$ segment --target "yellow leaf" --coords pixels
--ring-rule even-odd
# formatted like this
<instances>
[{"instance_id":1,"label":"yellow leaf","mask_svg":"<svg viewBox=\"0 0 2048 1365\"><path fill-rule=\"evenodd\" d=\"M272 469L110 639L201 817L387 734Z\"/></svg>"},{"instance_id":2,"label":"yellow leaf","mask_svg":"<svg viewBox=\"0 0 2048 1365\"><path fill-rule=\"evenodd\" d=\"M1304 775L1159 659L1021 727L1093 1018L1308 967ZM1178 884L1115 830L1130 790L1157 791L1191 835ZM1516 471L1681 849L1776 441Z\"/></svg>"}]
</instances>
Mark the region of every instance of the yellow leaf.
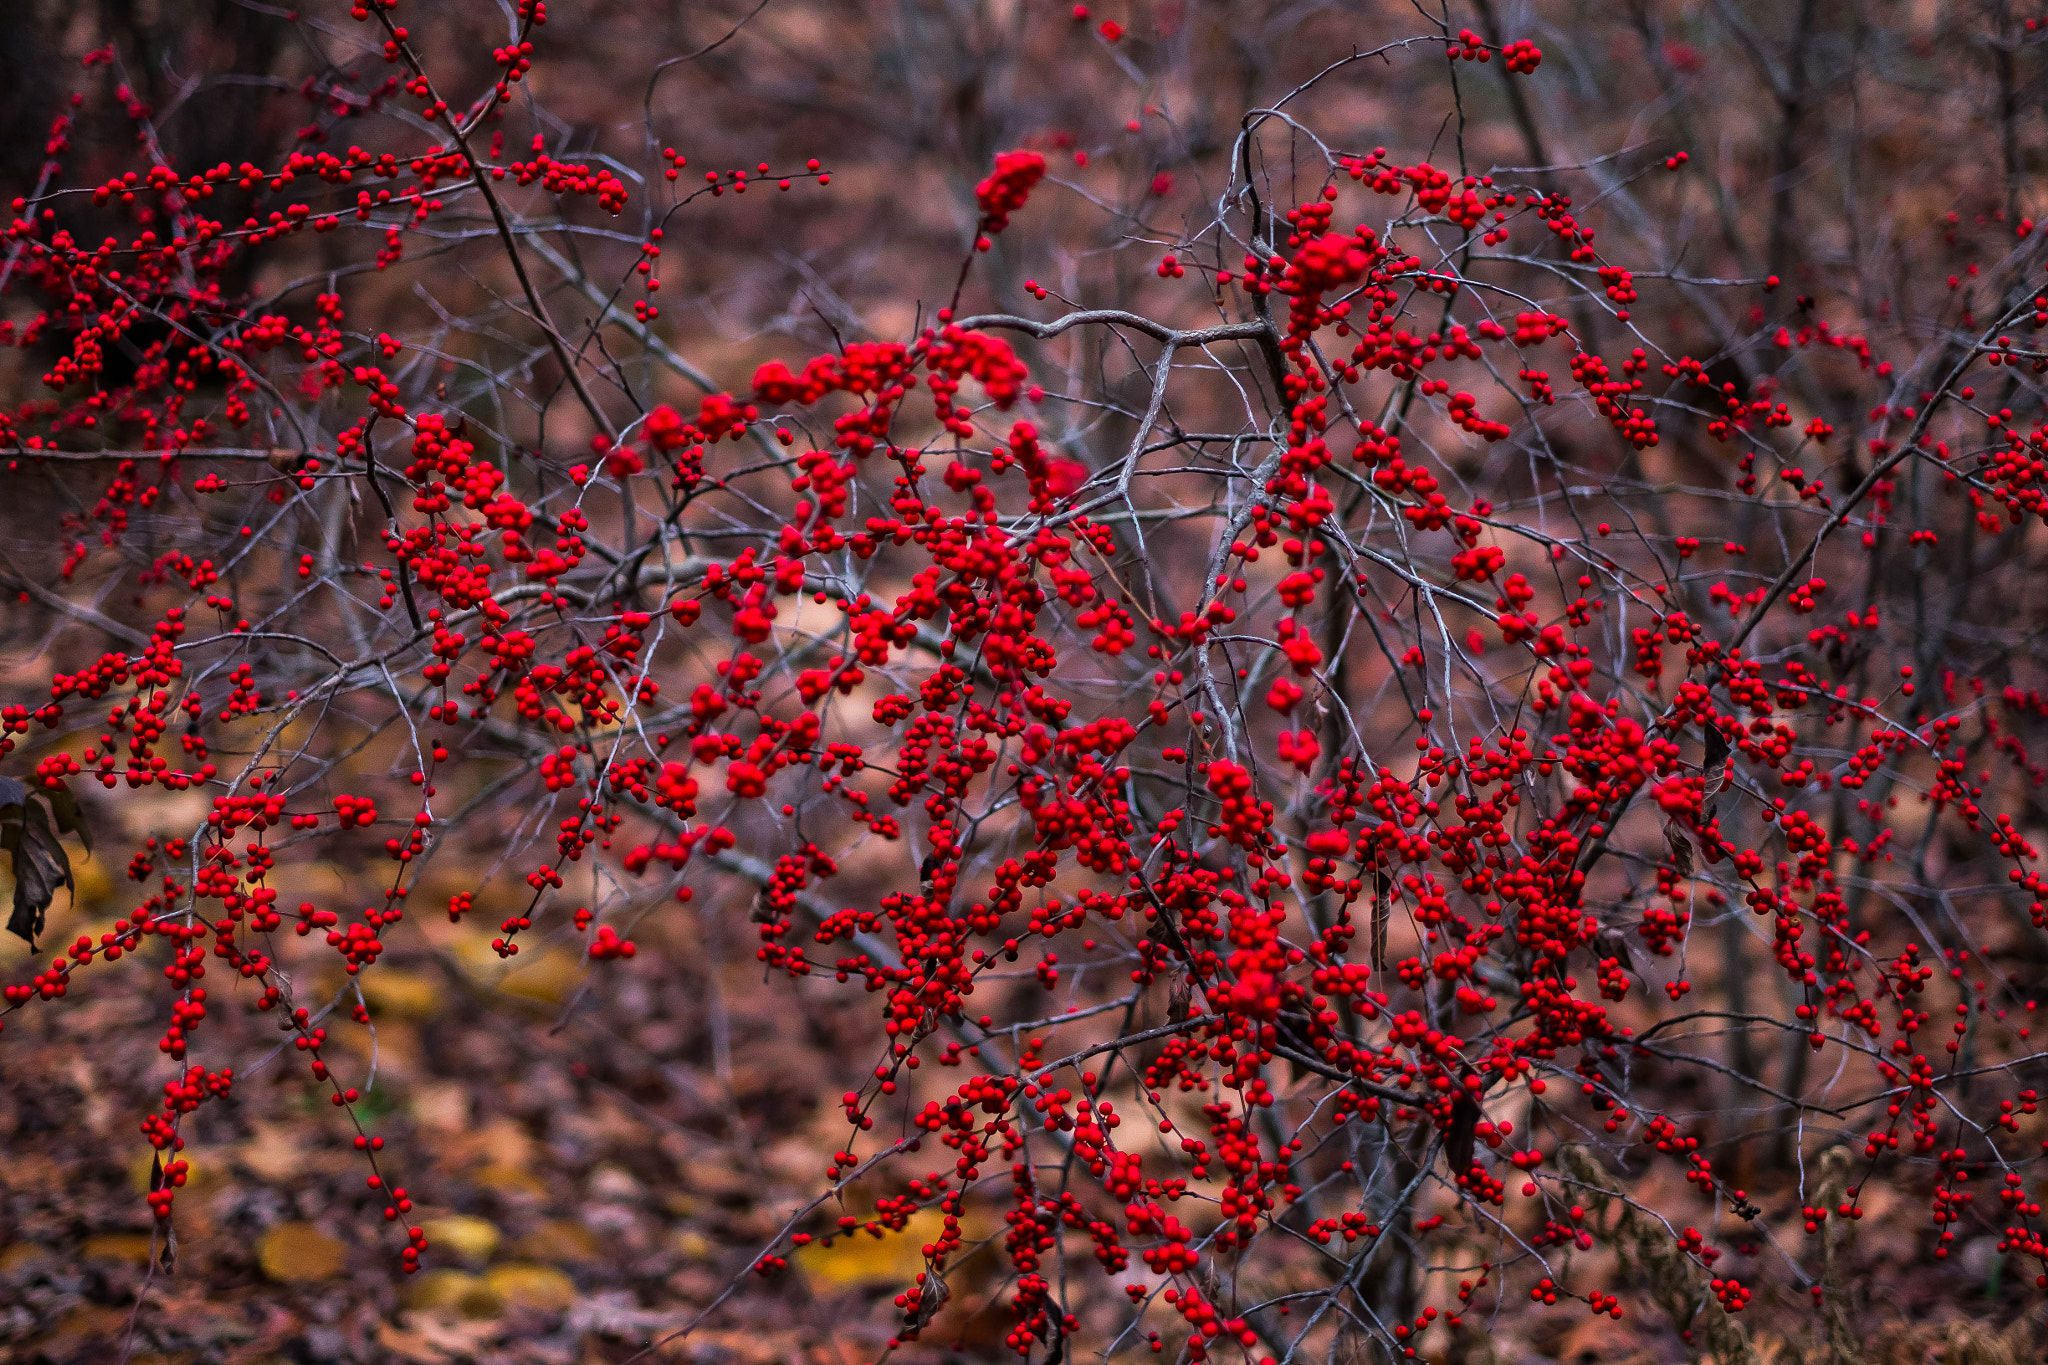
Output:
<instances>
[{"instance_id":1,"label":"yellow leaf","mask_svg":"<svg viewBox=\"0 0 2048 1365\"><path fill-rule=\"evenodd\" d=\"M347 1250L344 1243L308 1222L290 1222L274 1226L263 1235L258 1247L259 1262L267 1277L282 1282L306 1282L331 1278L342 1273Z\"/></svg>"},{"instance_id":2,"label":"yellow leaf","mask_svg":"<svg viewBox=\"0 0 2048 1365\"><path fill-rule=\"evenodd\" d=\"M575 1301L576 1289L569 1277L559 1270L538 1264L515 1263L494 1267L485 1276L486 1285L510 1303L518 1306L553 1311L565 1309Z\"/></svg>"},{"instance_id":3,"label":"yellow leaf","mask_svg":"<svg viewBox=\"0 0 2048 1365\"><path fill-rule=\"evenodd\" d=\"M923 1246L936 1240L943 1229L943 1217L935 1210L923 1210L914 1215L904 1230L876 1239L865 1231L836 1237L829 1247L817 1241L797 1250L793 1259L798 1268L821 1285L832 1288L884 1284L909 1284L925 1265Z\"/></svg>"},{"instance_id":4,"label":"yellow leaf","mask_svg":"<svg viewBox=\"0 0 2048 1365\"><path fill-rule=\"evenodd\" d=\"M499 1162L489 1164L475 1171L471 1178L476 1185L501 1192L546 1195L548 1191L544 1183L520 1166Z\"/></svg>"},{"instance_id":5,"label":"yellow leaf","mask_svg":"<svg viewBox=\"0 0 2048 1365\"><path fill-rule=\"evenodd\" d=\"M32 1262L53 1255L48 1249L34 1243L18 1242L0 1250L0 1274L11 1273Z\"/></svg>"},{"instance_id":6,"label":"yellow leaf","mask_svg":"<svg viewBox=\"0 0 2048 1365\"><path fill-rule=\"evenodd\" d=\"M104 1234L88 1238L83 1247L83 1258L88 1259L110 1259L132 1261L139 1263L146 1262L150 1254L151 1238L143 1234Z\"/></svg>"},{"instance_id":7,"label":"yellow leaf","mask_svg":"<svg viewBox=\"0 0 2048 1365\"><path fill-rule=\"evenodd\" d=\"M400 1018L424 1021L438 1013L442 1000L441 987L425 974L386 968L378 968L359 974L359 984L374 1013L383 1013Z\"/></svg>"},{"instance_id":8,"label":"yellow leaf","mask_svg":"<svg viewBox=\"0 0 2048 1365\"><path fill-rule=\"evenodd\" d=\"M152 1148L145 1148L130 1159L128 1170L131 1182L138 1194L150 1192L153 1166L159 1159L165 1168L177 1161L187 1162L186 1182L179 1190L196 1193L215 1184L213 1152L188 1147L180 1151L159 1154Z\"/></svg>"},{"instance_id":9,"label":"yellow leaf","mask_svg":"<svg viewBox=\"0 0 2048 1365\"><path fill-rule=\"evenodd\" d=\"M490 1259L501 1243L501 1232L494 1224L482 1218L468 1215L452 1215L426 1221L422 1226L427 1235L430 1248L444 1248L467 1260L482 1262Z\"/></svg>"},{"instance_id":10,"label":"yellow leaf","mask_svg":"<svg viewBox=\"0 0 2048 1365\"><path fill-rule=\"evenodd\" d=\"M530 961L514 960L513 968L497 985L501 992L553 1006L565 1001L582 979L584 972L578 955L561 949L551 949Z\"/></svg>"},{"instance_id":11,"label":"yellow leaf","mask_svg":"<svg viewBox=\"0 0 2048 1365\"><path fill-rule=\"evenodd\" d=\"M482 1277L450 1269L435 1269L421 1274L408 1284L403 1297L405 1305L411 1309L451 1311L476 1319L495 1317L504 1312L504 1297L488 1286Z\"/></svg>"},{"instance_id":12,"label":"yellow leaf","mask_svg":"<svg viewBox=\"0 0 2048 1365\"><path fill-rule=\"evenodd\" d=\"M73 862L73 872L76 883L76 902L82 908L96 907L110 901L118 888L104 861L88 857Z\"/></svg>"},{"instance_id":13,"label":"yellow leaf","mask_svg":"<svg viewBox=\"0 0 2048 1365\"><path fill-rule=\"evenodd\" d=\"M530 950L508 959L500 958L489 945L488 935L468 933L451 945L456 960L468 976L481 986L551 1006L562 1004L585 974L579 954L560 948L537 952Z\"/></svg>"}]
</instances>

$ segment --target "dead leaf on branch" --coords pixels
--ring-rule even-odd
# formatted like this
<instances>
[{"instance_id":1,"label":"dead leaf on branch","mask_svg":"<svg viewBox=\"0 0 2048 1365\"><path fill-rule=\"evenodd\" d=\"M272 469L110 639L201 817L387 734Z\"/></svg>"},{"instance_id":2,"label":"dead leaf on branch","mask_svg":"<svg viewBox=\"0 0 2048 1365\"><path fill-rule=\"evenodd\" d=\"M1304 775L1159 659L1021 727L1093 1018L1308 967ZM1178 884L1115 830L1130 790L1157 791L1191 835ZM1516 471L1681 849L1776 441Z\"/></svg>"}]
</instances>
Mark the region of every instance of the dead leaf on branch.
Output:
<instances>
[{"instance_id":1,"label":"dead leaf on branch","mask_svg":"<svg viewBox=\"0 0 2048 1365\"><path fill-rule=\"evenodd\" d=\"M926 1271L914 1318L914 1326L920 1330L929 1325L942 1307L950 1300L952 1293L950 1286L936 1266L929 1266Z\"/></svg>"},{"instance_id":2,"label":"dead leaf on branch","mask_svg":"<svg viewBox=\"0 0 2048 1365\"><path fill-rule=\"evenodd\" d=\"M1450 1173L1454 1179L1466 1175L1472 1164L1475 1153L1476 1128L1482 1112L1478 1103L1468 1093L1460 1093L1453 1102L1452 1120L1446 1136L1445 1151Z\"/></svg>"},{"instance_id":3,"label":"dead leaf on branch","mask_svg":"<svg viewBox=\"0 0 2048 1365\"><path fill-rule=\"evenodd\" d=\"M1704 806L1701 820L1710 821L1714 818L1717 803L1713 799L1726 785L1731 747L1727 737L1717 725L1710 724L1706 727L1705 742L1705 759L1703 767L1703 790Z\"/></svg>"},{"instance_id":4,"label":"dead leaf on branch","mask_svg":"<svg viewBox=\"0 0 2048 1365\"><path fill-rule=\"evenodd\" d=\"M152 1229L151 1240L152 1255L156 1257L159 1266L167 1275L175 1272L177 1245L175 1230L168 1222L161 1225L164 1239L160 1248L156 1238L156 1230ZM153 1153L148 1186L152 1195L164 1188L167 1178L161 1151Z\"/></svg>"},{"instance_id":5,"label":"dead leaf on branch","mask_svg":"<svg viewBox=\"0 0 2048 1365\"><path fill-rule=\"evenodd\" d=\"M1626 971L1637 972L1633 959L1632 952L1623 933L1610 928L1598 932L1593 941L1595 949L1605 958L1612 958Z\"/></svg>"},{"instance_id":6,"label":"dead leaf on branch","mask_svg":"<svg viewBox=\"0 0 2048 1365\"><path fill-rule=\"evenodd\" d=\"M1377 869L1374 874L1375 892L1371 925L1370 952L1375 968L1384 972L1386 966L1387 937L1391 910L1392 876L1385 869Z\"/></svg>"},{"instance_id":7,"label":"dead leaf on branch","mask_svg":"<svg viewBox=\"0 0 2048 1365\"><path fill-rule=\"evenodd\" d=\"M75 833L90 854L92 838L72 792L62 785L32 789L18 779L0 778L0 845L10 856L15 889L8 931L28 942L33 950L46 922L46 912L60 885L76 894L69 854L60 842L62 833Z\"/></svg>"},{"instance_id":8,"label":"dead leaf on branch","mask_svg":"<svg viewBox=\"0 0 2048 1365\"><path fill-rule=\"evenodd\" d=\"M1672 863L1681 877L1691 877L1695 869L1694 848L1688 836L1674 823L1667 823L1664 832Z\"/></svg>"}]
</instances>

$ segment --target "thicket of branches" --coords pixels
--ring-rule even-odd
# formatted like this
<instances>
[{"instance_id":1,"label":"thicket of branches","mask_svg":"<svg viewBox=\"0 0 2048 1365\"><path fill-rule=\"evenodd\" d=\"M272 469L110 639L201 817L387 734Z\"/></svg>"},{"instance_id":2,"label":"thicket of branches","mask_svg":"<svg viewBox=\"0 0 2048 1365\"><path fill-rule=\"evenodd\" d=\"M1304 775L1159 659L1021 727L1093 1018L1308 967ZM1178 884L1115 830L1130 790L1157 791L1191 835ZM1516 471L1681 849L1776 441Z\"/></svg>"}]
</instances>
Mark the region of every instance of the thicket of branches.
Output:
<instances>
[{"instance_id":1,"label":"thicket of branches","mask_svg":"<svg viewBox=\"0 0 2048 1365\"><path fill-rule=\"evenodd\" d=\"M780 1234L739 1254L731 1295L819 1238L932 1236L895 1301L892 1349L942 1348L990 1311L1018 1356L1473 1357L1528 1304L1660 1317L1674 1353L1859 1359L1882 1307L1859 1299L1856 1224L1876 1188L1925 1207L1920 1256L1993 1241L2004 1288L1956 1307L1992 1335L2048 1281L2037 1188L2044 701L2039 674L2048 278L2035 225L2042 70L2036 24L2003 6L1477 5L1400 13L1216 4L748 8L731 14L364 3L101 14L81 60L53 13L23 16L12 221L4 235L10 688L0 830L15 877L6 1013L54 1020L91 991L147 995L162 1031L89 1045L160 1050L165 1087L136 1106L168 1258L188 1127L231 1105L256 1014L353 1134L397 1270L434 1260L406 1189L407 1151L359 1113L374 1076L329 1037L378 1022L361 984L425 916L484 925L499 956L572 941L595 993L663 966L664 921L717 916L754 935L759 990L796 1012L865 989L870 1032L839 1058L843 1136ZM93 834L134 883L112 921L46 932Z\"/></svg>"}]
</instances>

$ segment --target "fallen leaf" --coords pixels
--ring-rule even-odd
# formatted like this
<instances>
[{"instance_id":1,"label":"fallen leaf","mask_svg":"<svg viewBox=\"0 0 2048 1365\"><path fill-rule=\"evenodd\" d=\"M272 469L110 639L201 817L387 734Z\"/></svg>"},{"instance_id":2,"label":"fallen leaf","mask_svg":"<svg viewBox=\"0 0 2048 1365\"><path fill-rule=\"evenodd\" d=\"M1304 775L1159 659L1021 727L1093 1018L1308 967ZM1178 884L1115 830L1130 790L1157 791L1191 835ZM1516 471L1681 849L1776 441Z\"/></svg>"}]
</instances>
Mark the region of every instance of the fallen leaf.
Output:
<instances>
[{"instance_id":1,"label":"fallen leaf","mask_svg":"<svg viewBox=\"0 0 2048 1365\"><path fill-rule=\"evenodd\" d=\"M483 1160L493 1163L523 1167L531 1165L537 1153L538 1143L518 1123L500 1116L477 1128L468 1136Z\"/></svg>"},{"instance_id":2,"label":"fallen leaf","mask_svg":"<svg viewBox=\"0 0 2048 1365\"><path fill-rule=\"evenodd\" d=\"M470 1100L466 1087L458 1083L420 1085L415 1088L408 1104L415 1118L423 1125L430 1128L461 1130L469 1125Z\"/></svg>"},{"instance_id":3,"label":"fallen leaf","mask_svg":"<svg viewBox=\"0 0 2048 1365\"><path fill-rule=\"evenodd\" d=\"M256 1123L252 1140L236 1149L236 1159L258 1177L270 1183L283 1183L304 1175L307 1169L305 1149L301 1138L294 1130L282 1125L270 1123Z\"/></svg>"},{"instance_id":4,"label":"fallen leaf","mask_svg":"<svg viewBox=\"0 0 2048 1365\"><path fill-rule=\"evenodd\" d=\"M0 1250L0 1274L10 1273L36 1260L55 1256L49 1249L31 1242L17 1242ZM92 1246L89 1239L86 1247Z\"/></svg>"},{"instance_id":5,"label":"fallen leaf","mask_svg":"<svg viewBox=\"0 0 2048 1365\"><path fill-rule=\"evenodd\" d=\"M505 1307L505 1298L488 1285L482 1276L452 1269L438 1268L421 1274L406 1285L402 1300L409 1309L455 1312L472 1319L485 1319L501 1315Z\"/></svg>"},{"instance_id":6,"label":"fallen leaf","mask_svg":"<svg viewBox=\"0 0 2048 1365\"><path fill-rule=\"evenodd\" d=\"M559 1312L574 1303L577 1293L574 1283L566 1274L552 1267L528 1263L512 1263L493 1268L485 1276L485 1285L512 1305Z\"/></svg>"},{"instance_id":7,"label":"fallen leaf","mask_svg":"<svg viewBox=\"0 0 2048 1365\"><path fill-rule=\"evenodd\" d=\"M552 949L529 958L525 953L508 961L500 959L485 946L480 953L465 942L458 948L458 959L467 972L481 985L495 988L499 993L552 1006L561 1004L584 978L584 971L580 956L562 949Z\"/></svg>"},{"instance_id":8,"label":"fallen leaf","mask_svg":"<svg viewBox=\"0 0 2048 1365\"><path fill-rule=\"evenodd\" d=\"M614 1202L636 1202L645 1197L643 1187L630 1173L616 1166L606 1165L598 1168L592 1172L586 1184L586 1194L593 1199Z\"/></svg>"},{"instance_id":9,"label":"fallen leaf","mask_svg":"<svg viewBox=\"0 0 2048 1365\"><path fill-rule=\"evenodd\" d=\"M491 1320L467 1321L440 1313L423 1311L404 1313L399 1323L381 1322L377 1334L378 1345L396 1357L422 1365L448 1365L484 1358L483 1348L496 1339L502 1329Z\"/></svg>"},{"instance_id":10,"label":"fallen leaf","mask_svg":"<svg viewBox=\"0 0 2048 1365\"><path fill-rule=\"evenodd\" d=\"M110 1259L146 1263L151 1253L151 1238L145 1234L103 1234L87 1238L82 1249L83 1259Z\"/></svg>"},{"instance_id":11,"label":"fallen leaf","mask_svg":"<svg viewBox=\"0 0 2048 1365\"><path fill-rule=\"evenodd\" d=\"M908 1286L926 1265L922 1246L935 1240L943 1228L943 1217L936 1210L926 1209L913 1216L904 1230L876 1239L865 1231L833 1237L830 1247L817 1240L795 1251L793 1263L819 1284L832 1289L881 1284Z\"/></svg>"},{"instance_id":12,"label":"fallen leaf","mask_svg":"<svg viewBox=\"0 0 2048 1365\"><path fill-rule=\"evenodd\" d=\"M502 1163L491 1163L475 1171L470 1180L478 1186L500 1192L544 1196L549 1193L545 1184L523 1167Z\"/></svg>"},{"instance_id":13,"label":"fallen leaf","mask_svg":"<svg viewBox=\"0 0 2048 1365\"><path fill-rule=\"evenodd\" d=\"M358 983L373 1011L405 1019L423 1021L433 1018L439 1011L442 1001L442 988L426 974L386 968L359 974Z\"/></svg>"},{"instance_id":14,"label":"fallen leaf","mask_svg":"<svg viewBox=\"0 0 2048 1365\"><path fill-rule=\"evenodd\" d=\"M131 1158L127 1172L137 1193L146 1193L157 1187L158 1178L152 1175L153 1168L159 1170L169 1160L181 1160L187 1163L186 1180L181 1189L187 1193L196 1194L221 1183L217 1149L205 1149L189 1146L169 1158L153 1148L146 1148Z\"/></svg>"},{"instance_id":15,"label":"fallen leaf","mask_svg":"<svg viewBox=\"0 0 2048 1365\"><path fill-rule=\"evenodd\" d=\"M500 1228L485 1219L469 1215L452 1215L428 1220L422 1225L431 1247L447 1249L466 1260L481 1262L488 1261L498 1248L502 1239Z\"/></svg>"},{"instance_id":16,"label":"fallen leaf","mask_svg":"<svg viewBox=\"0 0 2048 1365\"><path fill-rule=\"evenodd\" d=\"M673 1234L671 1245L676 1254L686 1260L699 1262L714 1259L715 1251L710 1241L701 1233L692 1229L680 1229Z\"/></svg>"},{"instance_id":17,"label":"fallen leaf","mask_svg":"<svg viewBox=\"0 0 2048 1365\"><path fill-rule=\"evenodd\" d=\"M593 1263L604 1259L603 1248L597 1236L582 1224L566 1220L551 1220L537 1226L516 1244L515 1251L525 1259L560 1265L573 1265Z\"/></svg>"},{"instance_id":18,"label":"fallen leaf","mask_svg":"<svg viewBox=\"0 0 2048 1365\"><path fill-rule=\"evenodd\" d=\"M266 1276L279 1282L309 1282L331 1278L340 1274L345 1264L347 1248L344 1243L309 1222L290 1222L276 1225L263 1234L258 1246L258 1260Z\"/></svg>"}]
</instances>

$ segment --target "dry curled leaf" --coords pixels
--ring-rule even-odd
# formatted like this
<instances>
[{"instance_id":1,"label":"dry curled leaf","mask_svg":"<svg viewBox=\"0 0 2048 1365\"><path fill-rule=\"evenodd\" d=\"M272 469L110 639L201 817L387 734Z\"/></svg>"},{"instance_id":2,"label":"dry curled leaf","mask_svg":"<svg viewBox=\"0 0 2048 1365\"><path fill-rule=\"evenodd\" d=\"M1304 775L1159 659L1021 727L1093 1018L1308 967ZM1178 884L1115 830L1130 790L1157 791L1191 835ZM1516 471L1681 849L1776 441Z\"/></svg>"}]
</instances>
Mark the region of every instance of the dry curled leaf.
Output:
<instances>
[{"instance_id":1,"label":"dry curled leaf","mask_svg":"<svg viewBox=\"0 0 2048 1365\"><path fill-rule=\"evenodd\" d=\"M1695 868L1694 849L1689 837L1674 823L1666 823L1665 836L1672 863L1681 877L1691 877Z\"/></svg>"},{"instance_id":2,"label":"dry curled leaf","mask_svg":"<svg viewBox=\"0 0 2048 1365\"><path fill-rule=\"evenodd\" d=\"M920 1329L927 1326L951 1297L952 1292L948 1283L936 1266L930 1266L924 1273L924 1279L914 1319L914 1325Z\"/></svg>"},{"instance_id":3,"label":"dry curled leaf","mask_svg":"<svg viewBox=\"0 0 2048 1365\"><path fill-rule=\"evenodd\" d=\"M163 1273L170 1274L175 1272L177 1244L175 1228L167 1222L160 1225L162 1240L158 1240L157 1229L152 1229L151 1240L151 1252ZM149 1181L149 1190L154 1193L164 1188L167 1176L160 1151L153 1153Z\"/></svg>"},{"instance_id":4,"label":"dry curled leaf","mask_svg":"<svg viewBox=\"0 0 2048 1365\"><path fill-rule=\"evenodd\" d=\"M1170 912L1162 907L1156 914L1147 933L1147 940L1171 952L1185 956L1185 945Z\"/></svg>"},{"instance_id":5,"label":"dry curled leaf","mask_svg":"<svg viewBox=\"0 0 2048 1365\"><path fill-rule=\"evenodd\" d=\"M69 855L60 841L62 833L76 833L89 853L91 849L91 836L71 791L62 785L32 789L18 779L0 778L0 847L9 853L16 890L7 930L34 946L46 923L46 912L59 886L76 890Z\"/></svg>"},{"instance_id":6,"label":"dry curled leaf","mask_svg":"<svg viewBox=\"0 0 2048 1365\"><path fill-rule=\"evenodd\" d=\"M1476 1127L1481 1115L1480 1105L1468 1093L1460 1093L1454 1102L1451 1123L1446 1136L1445 1149L1449 1169L1454 1178L1465 1175L1472 1165L1475 1152Z\"/></svg>"},{"instance_id":7,"label":"dry curled leaf","mask_svg":"<svg viewBox=\"0 0 2048 1365\"><path fill-rule=\"evenodd\" d=\"M1594 941L1595 948L1605 957L1614 959L1626 970L1635 970L1631 951L1624 934L1611 928L1597 934Z\"/></svg>"},{"instance_id":8,"label":"dry curled leaf","mask_svg":"<svg viewBox=\"0 0 2048 1365\"><path fill-rule=\"evenodd\" d=\"M1391 876L1383 869L1375 872L1375 892L1371 925L1370 950L1375 969L1385 970L1388 931L1391 909Z\"/></svg>"},{"instance_id":9,"label":"dry curled leaf","mask_svg":"<svg viewBox=\"0 0 2048 1365\"><path fill-rule=\"evenodd\" d=\"M1708 725L1705 736L1704 795L1710 797L1716 795L1725 784L1730 748L1726 735L1716 725Z\"/></svg>"}]
</instances>

